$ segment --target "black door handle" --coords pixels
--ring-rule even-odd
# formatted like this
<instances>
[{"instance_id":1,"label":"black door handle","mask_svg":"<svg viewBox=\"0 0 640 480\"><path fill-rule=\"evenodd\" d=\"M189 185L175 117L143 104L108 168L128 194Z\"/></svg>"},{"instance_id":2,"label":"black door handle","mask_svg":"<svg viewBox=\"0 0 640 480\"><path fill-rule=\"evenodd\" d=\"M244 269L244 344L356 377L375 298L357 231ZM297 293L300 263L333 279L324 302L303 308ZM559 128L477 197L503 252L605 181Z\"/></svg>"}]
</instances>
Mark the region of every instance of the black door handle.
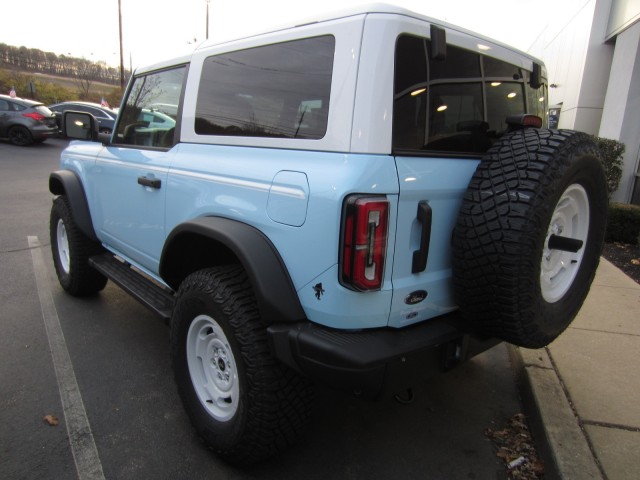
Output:
<instances>
[{"instance_id":1,"label":"black door handle","mask_svg":"<svg viewBox=\"0 0 640 480\"><path fill-rule=\"evenodd\" d=\"M160 189L161 187L161 180L159 179L154 178L150 178L143 176L139 177L138 176L137 183L140 185L156 189Z\"/></svg>"},{"instance_id":2,"label":"black door handle","mask_svg":"<svg viewBox=\"0 0 640 480\"><path fill-rule=\"evenodd\" d=\"M417 218L421 225L420 249L413 252L412 273L418 273L424 271L426 268L430 243L432 220L432 210L427 201L420 201L418 205L417 214Z\"/></svg>"}]
</instances>

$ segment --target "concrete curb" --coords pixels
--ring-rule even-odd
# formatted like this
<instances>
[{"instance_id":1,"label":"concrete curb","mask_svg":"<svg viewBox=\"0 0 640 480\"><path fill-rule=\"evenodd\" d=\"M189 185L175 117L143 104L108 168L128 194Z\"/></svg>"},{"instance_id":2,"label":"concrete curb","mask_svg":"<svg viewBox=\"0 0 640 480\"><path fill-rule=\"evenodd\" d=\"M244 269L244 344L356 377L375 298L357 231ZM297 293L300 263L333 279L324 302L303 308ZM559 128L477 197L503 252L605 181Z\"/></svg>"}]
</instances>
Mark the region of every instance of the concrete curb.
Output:
<instances>
[{"instance_id":1,"label":"concrete curb","mask_svg":"<svg viewBox=\"0 0 640 480\"><path fill-rule=\"evenodd\" d=\"M533 435L538 441L539 453L545 462L546 470L545 478L555 478L566 480L578 478L583 479L604 479L585 435L547 350L548 349L531 350L508 345L509 354L525 410L529 420Z\"/></svg>"}]
</instances>

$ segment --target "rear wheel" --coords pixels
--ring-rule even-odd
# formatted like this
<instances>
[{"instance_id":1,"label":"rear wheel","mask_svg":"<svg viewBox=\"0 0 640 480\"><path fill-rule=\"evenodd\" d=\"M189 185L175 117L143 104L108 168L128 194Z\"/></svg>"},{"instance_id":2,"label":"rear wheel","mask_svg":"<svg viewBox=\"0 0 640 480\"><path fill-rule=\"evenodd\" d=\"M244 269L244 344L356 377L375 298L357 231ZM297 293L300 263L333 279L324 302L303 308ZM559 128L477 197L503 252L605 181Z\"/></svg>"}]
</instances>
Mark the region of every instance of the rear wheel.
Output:
<instances>
[{"instance_id":1,"label":"rear wheel","mask_svg":"<svg viewBox=\"0 0 640 480\"><path fill-rule=\"evenodd\" d=\"M463 314L481 333L499 338L524 347L537 348L547 345L566 329L578 312L588 292L598 264L605 232L608 203L606 182L596 143L590 136L579 132L526 129L507 134L489 150L479 165L466 192L454 233L454 281L457 301Z\"/></svg>"},{"instance_id":2,"label":"rear wheel","mask_svg":"<svg viewBox=\"0 0 640 480\"><path fill-rule=\"evenodd\" d=\"M50 235L51 247L55 270L61 285L69 294L76 296L84 296L96 293L104 288L107 282L107 278L91 267L88 262L90 257L105 252L100 244L91 240L78 228L73 219L66 197L60 196L54 200L50 216Z\"/></svg>"},{"instance_id":3,"label":"rear wheel","mask_svg":"<svg viewBox=\"0 0 640 480\"><path fill-rule=\"evenodd\" d=\"M20 146L25 146L29 145L33 143L33 138L30 132L26 127L20 126L14 126L9 130L8 135L10 142L15 145Z\"/></svg>"},{"instance_id":4,"label":"rear wheel","mask_svg":"<svg viewBox=\"0 0 640 480\"><path fill-rule=\"evenodd\" d=\"M309 416L312 394L310 383L274 358L269 347L266 329L268 325L261 317L247 277L243 269L236 265L202 270L187 277L180 286L171 322L171 343L174 374L182 401L194 427L209 446L218 454L229 462L244 465L256 462L280 453L297 439Z\"/></svg>"}]
</instances>

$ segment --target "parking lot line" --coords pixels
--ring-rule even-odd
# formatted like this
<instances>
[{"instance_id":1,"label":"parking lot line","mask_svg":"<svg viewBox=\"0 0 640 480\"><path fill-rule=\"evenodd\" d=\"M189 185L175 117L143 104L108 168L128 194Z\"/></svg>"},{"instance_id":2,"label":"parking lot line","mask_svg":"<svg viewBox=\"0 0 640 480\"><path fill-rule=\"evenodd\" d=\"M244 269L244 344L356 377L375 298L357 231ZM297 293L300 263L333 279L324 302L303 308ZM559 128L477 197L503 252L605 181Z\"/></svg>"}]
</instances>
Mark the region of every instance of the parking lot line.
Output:
<instances>
[{"instance_id":1,"label":"parking lot line","mask_svg":"<svg viewBox=\"0 0 640 480\"><path fill-rule=\"evenodd\" d=\"M73 367L59 319L49 287L47 271L42 252L40 243L37 236L27 236L28 244L31 251L32 260L38 294L59 390L69 440L79 480L105 480L101 462L99 457Z\"/></svg>"}]
</instances>

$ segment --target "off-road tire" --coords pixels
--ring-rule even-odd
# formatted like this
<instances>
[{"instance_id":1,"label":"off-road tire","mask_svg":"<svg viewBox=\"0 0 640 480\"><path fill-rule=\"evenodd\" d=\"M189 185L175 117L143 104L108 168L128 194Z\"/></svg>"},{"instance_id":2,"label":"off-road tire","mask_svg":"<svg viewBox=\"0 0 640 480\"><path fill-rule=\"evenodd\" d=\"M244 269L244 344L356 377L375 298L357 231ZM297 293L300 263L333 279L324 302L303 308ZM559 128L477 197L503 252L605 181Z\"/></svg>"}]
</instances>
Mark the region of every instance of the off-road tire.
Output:
<instances>
[{"instance_id":1,"label":"off-road tire","mask_svg":"<svg viewBox=\"0 0 640 480\"><path fill-rule=\"evenodd\" d=\"M50 241L54 266L59 282L65 291L74 296L85 296L94 294L104 289L108 279L88 264L89 257L105 252L100 244L90 239L75 224L66 196L60 196L54 199L50 215Z\"/></svg>"},{"instance_id":2,"label":"off-road tire","mask_svg":"<svg viewBox=\"0 0 640 480\"><path fill-rule=\"evenodd\" d=\"M310 383L274 358L269 347L267 335L267 323L261 318L251 286L243 269L238 266L225 266L195 272L185 279L179 289L171 321L171 355L177 387L187 413L195 429L213 451L232 464L248 465L275 455L283 451L298 438L310 415L312 392Z\"/></svg>"},{"instance_id":3,"label":"off-road tire","mask_svg":"<svg viewBox=\"0 0 640 480\"><path fill-rule=\"evenodd\" d=\"M597 147L592 137L580 132L525 129L507 134L488 151L477 168L465 194L453 236L454 261L453 272L456 300L463 314L480 334L498 338L523 347L539 348L547 345L566 329L578 312L588 292L599 262L606 226L608 203L606 182ZM562 230L569 237L584 241L576 253L550 245L552 234L562 235Z\"/></svg>"}]
</instances>

